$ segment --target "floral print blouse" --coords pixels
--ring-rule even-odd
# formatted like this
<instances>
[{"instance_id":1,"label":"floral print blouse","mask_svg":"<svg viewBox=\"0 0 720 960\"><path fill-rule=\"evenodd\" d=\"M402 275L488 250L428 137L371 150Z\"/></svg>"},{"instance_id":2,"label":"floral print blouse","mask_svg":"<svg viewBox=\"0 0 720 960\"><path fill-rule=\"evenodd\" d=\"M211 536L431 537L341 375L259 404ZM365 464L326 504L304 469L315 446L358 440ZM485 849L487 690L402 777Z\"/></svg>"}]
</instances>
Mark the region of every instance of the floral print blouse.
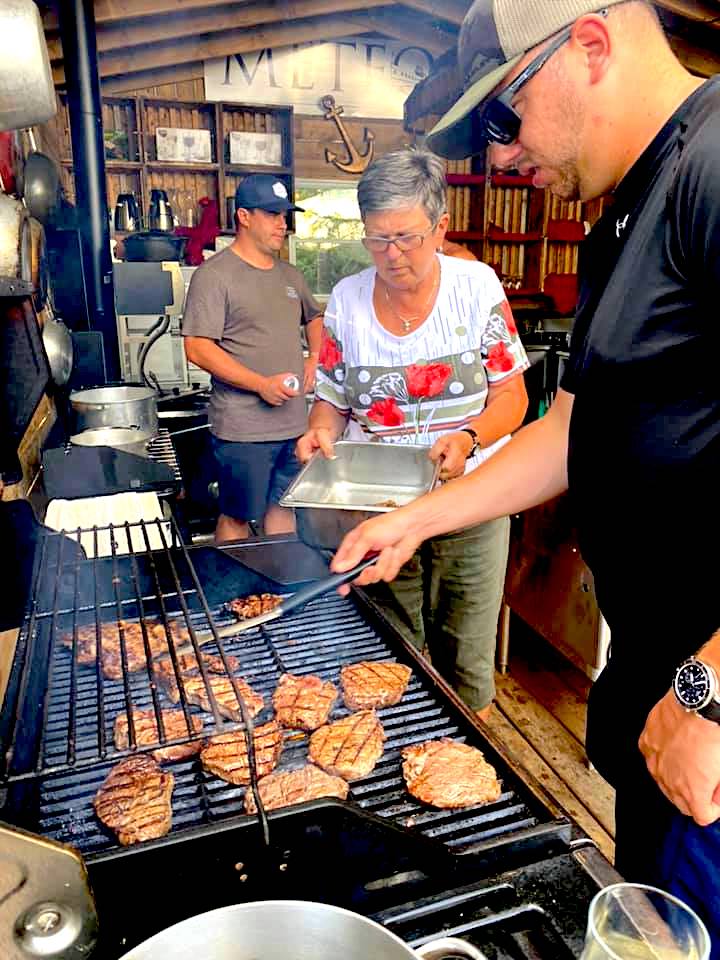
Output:
<instances>
[{"instance_id":1,"label":"floral print blouse","mask_svg":"<svg viewBox=\"0 0 720 960\"><path fill-rule=\"evenodd\" d=\"M350 414L345 439L432 444L440 435L461 429L484 410L489 386L529 366L504 291L493 269L482 263L437 255L442 269L436 305L424 324L403 338L386 331L377 320L372 302L376 269L372 267L342 280L333 289L325 314L325 329L319 359L315 396ZM479 452L467 463L470 470L510 438L505 437Z\"/></svg>"}]
</instances>

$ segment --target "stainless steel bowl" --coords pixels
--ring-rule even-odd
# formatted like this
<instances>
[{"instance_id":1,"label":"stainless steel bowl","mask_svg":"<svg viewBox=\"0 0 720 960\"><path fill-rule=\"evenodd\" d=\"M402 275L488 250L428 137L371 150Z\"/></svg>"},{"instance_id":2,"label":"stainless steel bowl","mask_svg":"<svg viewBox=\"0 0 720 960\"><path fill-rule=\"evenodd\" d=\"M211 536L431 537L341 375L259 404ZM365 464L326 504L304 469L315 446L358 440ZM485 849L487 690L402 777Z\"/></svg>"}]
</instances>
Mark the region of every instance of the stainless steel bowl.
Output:
<instances>
[{"instance_id":1,"label":"stainless steel bowl","mask_svg":"<svg viewBox=\"0 0 720 960\"><path fill-rule=\"evenodd\" d=\"M104 446L119 449L125 452L141 455L146 454L148 444L153 435L149 432L131 428L100 427L83 431L70 437L70 442L77 446Z\"/></svg>"},{"instance_id":2,"label":"stainless steel bowl","mask_svg":"<svg viewBox=\"0 0 720 960\"><path fill-rule=\"evenodd\" d=\"M424 445L345 441L334 444L335 459L328 460L319 452L308 462L280 500L280 504L295 509L298 536L308 545L320 549L335 550L348 532L360 523L374 515L403 506L432 489L435 481L435 466L429 458L429 447Z\"/></svg>"},{"instance_id":3,"label":"stainless steel bowl","mask_svg":"<svg viewBox=\"0 0 720 960\"><path fill-rule=\"evenodd\" d=\"M276 900L251 902L228 906L188 919L165 930L132 949L120 960L164 960L170 956L175 960L239 960L249 958L256 960L404 960L440 960L444 958L464 958L468 960L486 960L485 955L471 944L451 937L432 942L413 950L395 935L374 921L339 907L307 901Z\"/></svg>"}]
</instances>

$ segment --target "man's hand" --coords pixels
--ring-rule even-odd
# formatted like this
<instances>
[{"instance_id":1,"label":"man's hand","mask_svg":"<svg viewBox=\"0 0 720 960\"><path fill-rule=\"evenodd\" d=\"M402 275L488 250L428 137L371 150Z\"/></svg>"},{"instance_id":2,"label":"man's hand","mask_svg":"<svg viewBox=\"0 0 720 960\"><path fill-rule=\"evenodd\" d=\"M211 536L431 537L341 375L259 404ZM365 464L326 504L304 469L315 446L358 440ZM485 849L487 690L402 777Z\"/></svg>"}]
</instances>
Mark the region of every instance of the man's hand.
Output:
<instances>
[{"instance_id":1,"label":"man's hand","mask_svg":"<svg viewBox=\"0 0 720 960\"><path fill-rule=\"evenodd\" d=\"M299 391L285 385L283 381L294 376L293 372L287 371L286 372L263 378L259 386L257 391L260 397L267 403L273 406L280 406L289 399L299 395Z\"/></svg>"},{"instance_id":2,"label":"man's hand","mask_svg":"<svg viewBox=\"0 0 720 960\"><path fill-rule=\"evenodd\" d=\"M451 433L439 438L430 450L429 457L434 463L441 457L445 458L439 475L440 481L446 481L464 475L467 457L473 445L472 437L466 432L460 431Z\"/></svg>"},{"instance_id":3,"label":"man's hand","mask_svg":"<svg viewBox=\"0 0 720 960\"><path fill-rule=\"evenodd\" d=\"M310 459L317 449L320 449L326 458L331 459L335 457L332 431L328 428L319 427L310 430L298 439L296 447L296 456L301 463L305 463Z\"/></svg>"},{"instance_id":4,"label":"man's hand","mask_svg":"<svg viewBox=\"0 0 720 960\"><path fill-rule=\"evenodd\" d=\"M314 390L315 385L318 360L316 356L311 355L304 360L303 391L306 395Z\"/></svg>"},{"instance_id":5,"label":"man's hand","mask_svg":"<svg viewBox=\"0 0 720 960\"><path fill-rule=\"evenodd\" d=\"M666 797L684 814L691 817L701 826L709 825L720 818L720 725L685 710L678 704L671 690L655 706L650 713L639 741L639 747L645 758L649 771Z\"/></svg>"},{"instance_id":6,"label":"man's hand","mask_svg":"<svg viewBox=\"0 0 720 960\"><path fill-rule=\"evenodd\" d=\"M396 577L400 569L413 555L422 540L413 534L412 511L408 508L400 508L364 522L347 534L331 562L331 569L335 572L344 572L356 565L370 552L380 552L377 561L363 571L353 583L359 587L384 580L389 582ZM349 586L344 586L337 591L345 595L349 590Z\"/></svg>"}]
</instances>

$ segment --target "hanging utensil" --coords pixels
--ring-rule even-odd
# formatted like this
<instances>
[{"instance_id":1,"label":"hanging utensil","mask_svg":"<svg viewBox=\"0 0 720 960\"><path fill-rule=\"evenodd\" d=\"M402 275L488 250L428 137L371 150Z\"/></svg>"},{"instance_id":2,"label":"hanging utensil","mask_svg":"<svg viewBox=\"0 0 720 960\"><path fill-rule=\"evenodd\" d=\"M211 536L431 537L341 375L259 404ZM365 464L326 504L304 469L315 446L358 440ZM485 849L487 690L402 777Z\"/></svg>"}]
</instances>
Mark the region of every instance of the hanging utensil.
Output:
<instances>
[{"instance_id":1,"label":"hanging utensil","mask_svg":"<svg viewBox=\"0 0 720 960\"><path fill-rule=\"evenodd\" d=\"M47 357L53 383L58 387L64 387L68 382L72 372L74 357L73 341L69 330L63 323L52 316L47 316L42 329L42 341Z\"/></svg>"},{"instance_id":2,"label":"hanging utensil","mask_svg":"<svg viewBox=\"0 0 720 960\"><path fill-rule=\"evenodd\" d=\"M366 568L377 560L377 554L373 553L350 570L323 578L282 599L276 607L258 616L239 621L220 628L215 633L197 634L196 639L198 646L214 641L216 637L221 639L234 636L247 630L275 620L290 612L298 610L312 600L336 589L340 586L353 580ZM177 656L195 653L194 644L185 644L175 650ZM168 657L170 653L162 652L152 658L156 660Z\"/></svg>"},{"instance_id":3,"label":"hanging utensil","mask_svg":"<svg viewBox=\"0 0 720 960\"><path fill-rule=\"evenodd\" d=\"M30 215L44 225L51 223L58 208L60 195L60 182L58 169L55 163L45 154L37 150L34 134L32 130L26 130L31 149L26 158L24 168L24 179L23 198Z\"/></svg>"}]
</instances>

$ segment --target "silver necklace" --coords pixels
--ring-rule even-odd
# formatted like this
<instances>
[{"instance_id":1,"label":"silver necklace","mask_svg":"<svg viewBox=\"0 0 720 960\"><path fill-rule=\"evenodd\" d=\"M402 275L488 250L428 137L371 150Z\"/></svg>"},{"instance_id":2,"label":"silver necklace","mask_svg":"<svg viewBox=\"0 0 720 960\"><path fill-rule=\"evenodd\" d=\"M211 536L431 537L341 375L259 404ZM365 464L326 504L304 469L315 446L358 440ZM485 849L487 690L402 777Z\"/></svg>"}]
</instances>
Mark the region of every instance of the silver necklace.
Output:
<instances>
[{"instance_id":1,"label":"silver necklace","mask_svg":"<svg viewBox=\"0 0 720 960\"><path fill-rule=\"evenodd\" d=\"M418 314L410 317L405 317L398 312L392 302L387 284L383 281L386 300L391 311L400 322L405 333L410 332L413 323L421 319L428 307L436 291L439 281L439 273L434 282L429 295Z\"/></svg>"}]
</instances>

